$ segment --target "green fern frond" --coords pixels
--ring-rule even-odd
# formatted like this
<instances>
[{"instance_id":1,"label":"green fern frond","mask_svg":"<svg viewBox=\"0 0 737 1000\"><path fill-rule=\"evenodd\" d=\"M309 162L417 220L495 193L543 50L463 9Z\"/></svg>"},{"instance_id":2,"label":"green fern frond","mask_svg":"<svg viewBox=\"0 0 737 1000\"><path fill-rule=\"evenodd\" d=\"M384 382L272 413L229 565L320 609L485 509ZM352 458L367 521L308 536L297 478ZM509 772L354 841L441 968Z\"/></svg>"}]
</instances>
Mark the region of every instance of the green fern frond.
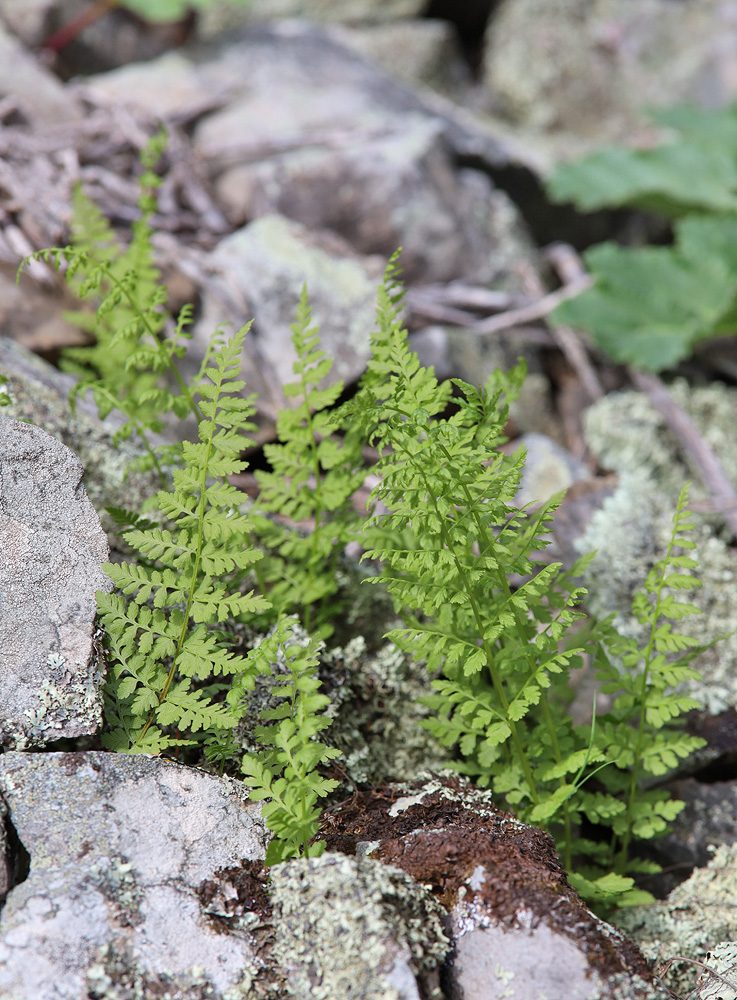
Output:
<instances>
[{"instance_id":1,"label":"green fern frond","mask_svg":"<svg viewBox=\"0 0 737 1000\"><path fill-rule=\"evenodd\" d=\"M269 672L278 658L289 671L284 682L274 686L272 693L283 700L278 707L263 713L263 719L273 724L256 728L255 736L265 749L245 756L242 763L242 771L252 799L264 800L263 811L265 822L274 835L267 850L266 863L270 865L292 857L316 857L324 851L325 842L313 840L318 831L321 811L317 803L337 787L338 781L320 776L316 768L341 755L339 751L320 742L315 737L331 725L331 720L324 714L330 699L319 691L321 683L317 675L319 640L313 638L303 645L297 633L295 619L281 618L269 637L253 650L252 657L261 672Z\"/></svg>"},{"instance_id":2,"label":"green fern frond","mask_svg":"<svg viewBox=\"0 0 737 1000\"><path fill-rule=\"evenodd\" d=\"M243 614L256 615L265 612L269 602L251 592L230 592L220 578L236 569L248 570L261 554L250 546L251 520L240 511L242 495L227 483L226 476L246 468L237 455L246 443L245 433L251 429L252 402L241 397L240 358L246 328L226 343L216 341L204 379L195 389L200 397L203 416L198 428L199 442L183 445L184 468L174 471L174 490L158 493L159 508L169 517L172 528L134 527L124 535L126 542L145 557L145 564L107 565L107 572L125 596L98 593L98 603L114 665L108 689L112 733L105 737L105 744L138 752L156 747L160 750L179 741L165 731L175 725L180 732L223 731L237 724L238 717L229 705L216 703L196 685L214 676L236 676L241 687L248 687L257 665L246 657L235 655L223 647L212 627Z\"/></svg>"},{"instance_id":3,"label":"green fern frond","mask_svg":"<svg viewBox=\"0 0 737 1000\"><path fill-rule=\"evenodd\" d=\"M350 500L363 479L359 434L337 427L330 411L342 392L342 382L320 387L333 365L321 348L317 327L312 324L307 292L303 287L291 339L298 357L293 367L297 380L285 387L286 397L294 401L292 407L281 410L277 419L278 442L263 448L272 470L255 473L260 489L257 507L256 529L270 557L261 577L276 612L283 613L299 611L306 629L326 638L332 631L332 623L341 611L336 599L338 560L346 544L353 538L359 517ZM279 523L275 515L289 518L293 523L312 522L309 535ZM345 430L342 442L335 440L338 429Z\"/></svg>"}]
</instances>

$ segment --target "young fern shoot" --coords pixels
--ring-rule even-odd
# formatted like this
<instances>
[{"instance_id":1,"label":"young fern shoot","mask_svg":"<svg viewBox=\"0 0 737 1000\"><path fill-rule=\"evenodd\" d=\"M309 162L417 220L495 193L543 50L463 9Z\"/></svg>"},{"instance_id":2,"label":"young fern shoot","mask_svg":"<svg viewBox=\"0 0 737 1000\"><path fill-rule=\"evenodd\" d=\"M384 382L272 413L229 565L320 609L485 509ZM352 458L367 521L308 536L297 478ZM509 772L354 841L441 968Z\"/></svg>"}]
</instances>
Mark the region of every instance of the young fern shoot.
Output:
<instances>
[{"instance_id":1,"label":"young fern shoot","mask_svg":"<svg viewBox=\"0 0 737 1000\"><path fill-rule=\"evenodd\" d=\"M340 752L314 739L333 721L323 713L330 699L319 691L321 684L316 672L320 642L315 638L302 642L297 632L295 618L282 618L268 638L252 651L251 657L259 670L266 672L271 669L271 664L280 660L287 670L282 683L272 687L272 694L283 700L278 707L262 713L262 718L273 724L257 727L255 736L265 749L244 756L242 764L243 780L251 789L250 798L264 801L263 813L266 824L275 834L267 849L266 862L269 866L292 857L317 857L324 851L325 841L311 842L319 830L321 810L316 803L336 788L339 782L320 776L317 767L339 756Z\"/></svg>"},{"instance_id":2,"label":"young fern shoot","mask_svg":"<svg viewBox=\"0 0 737 1000\"><path fill-rule=\"evenodd\" d=\"M155 753L179 742L193 742L169 735L169 727L204 735L209 730L226 730L235 726L239 717L230 706L214 698L219 686L212 679L236 674L240 688L252 688L258 663L227 651L215 626L241 615L262 613L269 602L253 593L228 592L224 579L236 571L247 571L262 554L250 546L251 519L240 510L243 496L225 478L247 467L238 457L246 442L243 434L251 429L252 401L239 395L245 384L238 377L245 327L226 344L213 337L203 377L196 388L203 417L198 428L199 442L183 442L184 467L173 470L174 490L158 492L158 506L172 526L136 528L125 533L126 542L144 558L144 563L109 564L104 568L121 593L109 595L98 591L98 604L112 662L107 687L107 717L113 728L103 739L109 749Z\"/></svg>"},{"instance_id":3,"label":"young fern shoot","mask_svg":"<svg viewBox=\"0 0 737 1000\"><path fill-rule=\"evenodd\" d=\"M176 364L185 354L192 308L185 305L172 331L165 336L167 294L153 261L151 217L156 209L156 188L161 182L153 168L165 148L166 135L162 132L153 137L141 153L144 170L139 180L141 217L133 224L131 241L125 250L119 246L111 227L91 200L78 189L74 198L74 246L42 250L23 260L42 259L63 270L68 285L80 300L90 299L97 304L94 313L75 311L68 318L95 337L92 345L66 349L60 365L80 377L69 394L72 409L79 397L91 391L102 420L115 408L127 418L113 438L114 445L136 434L147 454L140 461L141 468L155 468L164 489L168 484L166 468L181 458L180 444L155 447L154 436L163 430L163 416L170 411L181 420L190 415L198 421L203 418L189 385L183 379ZM178 387L175 392L166 387L165 378Z\"/></svg>"},{"instance_id":4,"label":"young fern shoot","mask_svg":"<svg viewBox=\"0 0 737 1000\"><path fill-rule=\"evenodd\" d=\"M613 832L609 848L598 852L601 866L623 876L628 872L657 870L657 866L629 857L632 840L645 840L662 835L685 804L672 799L664 789L642 787L642 777L663 778L705 742L677 728L683 715L700 704L681 689L685 682L701 679L701 674L690 664L706 647L682 632L674 631L673 623L701 612L694 604L677 600L673 592L701 586L692 572L698 567L696 561L684 553L696 547L687 534L693 528L687 508L688 486L684 486L675 509L672 533L665 556L654 565L633 601L633 612L646 631L642 644L610 631L609 641L601 644L597 663L603 693L616 695L611 711L599 719L596 742L612 763L596 776L606 791L582 792L582 807L591 820L609 826ZM578 888L591 890L584 878Z\"/></svg>"},{"instance_id":5,"label":"young fern shoot","mask_svg":"<svg viewBox=\"0 0 737 1000\"><path fill-rule=\"evenodd\" d=\"M262 574L275 612L299 612L306 630L324 638L331 634L340 609L334 598L339 586L336 574L340 552L355 535L359 517L350 500L365 476L361 468L361 437L347 428L341 445L336 439L331 410L343 390L342 381L320 387L333 365L320 346L318 330L312 323L306 287L302 291L291 338L297 355L293 368L298 380L284 387L285 395L296 404L280 411L277 418L278 442L263 447L272 469L255 473L260 489L255 520L256 531L269 553L266 570ZM309 533L284 526L273 515L287 516L293 523L312 521Z\"/></svg>"}]
</instances>

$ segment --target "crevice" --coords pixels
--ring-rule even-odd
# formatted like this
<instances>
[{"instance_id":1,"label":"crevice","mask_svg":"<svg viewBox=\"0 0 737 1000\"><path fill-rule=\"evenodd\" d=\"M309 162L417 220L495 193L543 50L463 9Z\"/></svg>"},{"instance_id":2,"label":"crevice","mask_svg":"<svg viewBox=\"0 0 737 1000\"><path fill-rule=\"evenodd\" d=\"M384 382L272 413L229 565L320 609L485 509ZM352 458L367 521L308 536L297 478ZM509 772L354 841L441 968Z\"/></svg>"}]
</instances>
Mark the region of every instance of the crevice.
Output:
<instances>
[{"instance_id":1,"label":"crevice","mask_svg":"<svg viewBox=\"0 0 737 1000\"><path fill-rule=\"evenodd\" d=\"M0 913L3 908L8 895L11 890L25 881L30 871L31 857L21 840L12 822L10 812L5 809L0 828L0 849L2 853L2 862L0 862Z\"/></svg>"}]
</instances>

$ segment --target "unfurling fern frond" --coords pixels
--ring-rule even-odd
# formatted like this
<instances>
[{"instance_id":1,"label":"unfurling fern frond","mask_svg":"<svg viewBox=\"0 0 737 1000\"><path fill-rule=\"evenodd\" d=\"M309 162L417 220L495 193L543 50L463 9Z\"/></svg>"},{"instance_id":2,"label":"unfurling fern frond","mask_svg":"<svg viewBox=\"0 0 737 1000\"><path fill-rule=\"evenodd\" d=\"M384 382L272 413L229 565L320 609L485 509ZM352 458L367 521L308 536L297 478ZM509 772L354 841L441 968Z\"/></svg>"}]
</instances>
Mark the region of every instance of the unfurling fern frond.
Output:
<instances>
[{"instance_id":1,"label":"unfurling fern frond","mask_svg":"<svg viewBox=\"0 0 737 1000\"><path fill-rule=\"evenodd\" d=\"M146 558L140 563L107 564L106 571L123 595L98 593L98 602L112 660L107 690L109 719L114 731L103 738L107 747L120 750L157 752L183 739L170 733L171 726L182 732L203 734L208 730L226 730L236 725L239 717L224 700L212 699L213 690L202 691L206 681L236 674L240 688L251 688L258 668L256 662L229 652L215 626L244 614L256 615L268 609L268 602L253 592L230 592L223 578L237 571L247 572L262 554L250 545L251 520L241 510L243 495L227 483L227 477L246 468L238 456L248 441L243 435L251 429L252 401L239 395L245 384L238 378L245 327L226 344L215 340L203 378L196 387L202 414L198 442L183 443L184 467L173 470L174 490L158 493L158 504L172 526L166 529L143 524L124 533L127 543Z\"/></svg>"}]
</instances>

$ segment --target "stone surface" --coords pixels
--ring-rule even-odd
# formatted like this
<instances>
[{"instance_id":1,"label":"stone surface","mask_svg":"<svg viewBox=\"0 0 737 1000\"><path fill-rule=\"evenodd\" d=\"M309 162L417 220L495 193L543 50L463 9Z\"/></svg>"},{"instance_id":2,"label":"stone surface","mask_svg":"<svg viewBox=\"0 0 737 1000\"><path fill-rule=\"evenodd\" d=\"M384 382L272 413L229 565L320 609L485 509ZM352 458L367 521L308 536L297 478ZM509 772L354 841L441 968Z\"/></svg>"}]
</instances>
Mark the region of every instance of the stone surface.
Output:
<instances>
[{"instance_id":1,"label":"stone surface","mask_svg":"<svg viewBox=\"0 0 737 1000\"><path fill-rule=\"evenodd\" d=\"M18 1000L86 1000L90 997L177 996L185 1000L246 997L259 966L247 920L235 934L213 925L198 891L202 885L223 882L222 870L264 858L263 828L259 804L249 804L242 784L159 759L93 752L79 753L23 754L9 752L0 757L0 793L9 808L15 833L30 857L29 875L10 891L0 917L0 995Z\"/></svg>"},{"instance_id":2,"label":"stone surface","mask_svg":"<svg viewBox=\"0 0 737 1000\"><path fill-rule=\"evenodd\" d=\"M554 494L568 489L574 483L589 477L589 469L568 451L548 436L538 433L525 433L514 443L525 448L527 455L520 485L515 501L518 506L546 501Z\"/></svg>"},{"instance_id":3,"label":"stone surface","mask_svg":"<svg viewBox=\"0 0 737 1000\"><path fill-rule=\"evenodd\" d=\"M438 967L451 947L442 925L443 909L428 891L398 868L368 858L327 853L316 859L302 859L278 866L272 871L273 902L277 918L275 952L285 970L291 993L299 1000L332 1000L337 997L358 1000L415 1000L438 995Z\"/></svg>"},{"instance_id":4,"label":"stone surface","mask_svg":"<svg viewBox=\"0 0 737 1000\"><path fill-rule=\"evenodd\" d=\"M79 120L84 112L73 96L66 92L61 82L47 69L0 23L0 99L12 98L25 118L31 123L40 126L46 126Z\"/></svg>"},{"instance_id":5,"label":"stone surface","mask_svg":"<svg viewBox=\"0 0 737 1000\"><path fill-rule=\"evenodd\" d=\"M216 186L221 203L232 219L244 219L277 212L316 230L328 229L338 233L359 252L388 258L402 246L402 269L407 281L447 281L460 276L479 283L499 282L501 274L512 270L523 246L531 258L532 250L519 217L504 193L494 189L486 175L476 170L456 170L440 123L418 116L407 117L397 129L364 135L359 143L354 132L350 141L306 147L251 165L241 165L225 171ZM510 216L515 217L516 227L508 225Z\"/></svg>"},{"instance_id":6,"label":"stone surface","mask_svg":"<svg viewBox=\"0 0 737 1000\"><path fill-rule=\"evenodd\" d=\"M490 105L524 127L559 136L558 148L565 156L566 142L561 133L570 133L589 141L639 141L652 134L652 128L645 125L645 108L670 105L686 100L712 107L727 104L737 92L737 12L732 0L642 0L636 3L601 0L504 0L489 23L484 61L485 83Z\"/></svg>"},{"instance_id":7,"label":"stone surface","mask_svg":"<svg viewBox=\"0 0 737 1000\"><path fill-rule=\"evenodd\" d=\"M0 646L3 666L0 670L0 743L11 746L37 746L61 738L93 733L99 727L101 707L101 679L93 634L97 589L108 590L112 587L100 566L108 557L107 540L82 484L83 466L68 448L40 428L0 416Z\"/></svg>"},{"instance_id":8,"label":"stone surface","mask_svg":"<svg viewBox=\"0 0 737 1000\"><path fill-rule=\"evenodd\" d=\"M331 0L249 0L248 4L238 5L230 3L225 0L217 0L204 6L198 25L198 33L202 38L232 30L246 24L264 21L268 22L288 18L298 18L316 22L369 23L383 23L416 17L424 13L428 0L350 0L337 4Z\"/></svg>"},{"instance_id":9,"label":"stone surface","mask_svg":"<svg viewBox=\"0 0 737 1000\"><path fill-rule=\"evenodd\" d=\"M709 865L695 870L688 880L675 888L665 900L646 906L620 911L616 923L635 941L655 966L674 960L662 976L664 982L674 992L683 996L690 995L700 975L700 967L675 960L678 955L697 962L704 962L708 953L724 942L737 941L737 909L734 904L737 894L737 844L717 846ZM718 994L712 994L713 1000L717 1000Z\"/></svg>"},{"instance_id":10,"label":"stone surface","mask_svg":"<svg viewBox=\"0 0 737 1000\"><path fill-rule=\"evenodd\" d=\"M105 511L105 507L121 507L131 510L140 510L145 500L153 496L160 487L158 479L151 473L140 472L134 465L142 453L132 440L122 441L113 446L113 435L122 423L120 416L113 411L102 424L97 417L97 408L90 396L77 400L76 413L72 413L67 401L69 392L75 381L74 377L62 372L15 342L0 335L0 372L9 379L4 386L7 403L0 411L0 415L26 421L43 428L73 451L84 466L84 485L92 504L100 514L103 525L108 532L111 545L118 544L112 521Z\"/></svg>"},{"instance_id":11,"label":"stone surface","mask_svg":"<svg viewBox=\"0 0 737 1000\"><path fill-rule=\"evenodd\" d=\"M329 378L351 381L360 374L369 355L369 338L374 320L376 288L383 265L377 260L371 274L370 263L355 257L341 241L316 236L303 227L278 215L264 217L223 239L209 259L215 277L203 298L202 314L194 331L192 344L198 367L212 333L221 322L237 326L255 320L244 351L243 370L248 392L258 392L260 404L277 409L285 404L279 386L294 380L292 364L296 360L290 330L303 285L307 284L314 321L319 325L323 350L334 360Z\"/></svg>"},{"instance_id":12,"label":"stone surface","mask_svg":"<svg viewBox=\"0 0 737 1000\"><path fill-rule=\"evenodd\" d=\"M460 778L421 776L417 781L357 793L330 814L321 831L330 849L363 854L400 868L439 897L450 912L450 931L454 947L450 964L444 971L444 991L452 1000L495 1000L507 997L595 1000L666 1000L667 992L657 986L642 955L623 935L594 916L571 889L555 854L551 837L520 822L494 805L491 793L474 789Z\"/></svg>"},{"instance_id":13,"label":"stone surface","mask_svg":"<svg viewBox=\"0 0 737 1000\"><path fill-rule=\"evenodd\" d=\"M446 21L425 18L406 20L371 26L363 26L359 29L343 27L334 29L336 38L378 65L391 76L409 84L427 86L444 94L459 97L470 83L470 73L461 53L457 34L454 27Z\"/></svg>"}]
</instances>

